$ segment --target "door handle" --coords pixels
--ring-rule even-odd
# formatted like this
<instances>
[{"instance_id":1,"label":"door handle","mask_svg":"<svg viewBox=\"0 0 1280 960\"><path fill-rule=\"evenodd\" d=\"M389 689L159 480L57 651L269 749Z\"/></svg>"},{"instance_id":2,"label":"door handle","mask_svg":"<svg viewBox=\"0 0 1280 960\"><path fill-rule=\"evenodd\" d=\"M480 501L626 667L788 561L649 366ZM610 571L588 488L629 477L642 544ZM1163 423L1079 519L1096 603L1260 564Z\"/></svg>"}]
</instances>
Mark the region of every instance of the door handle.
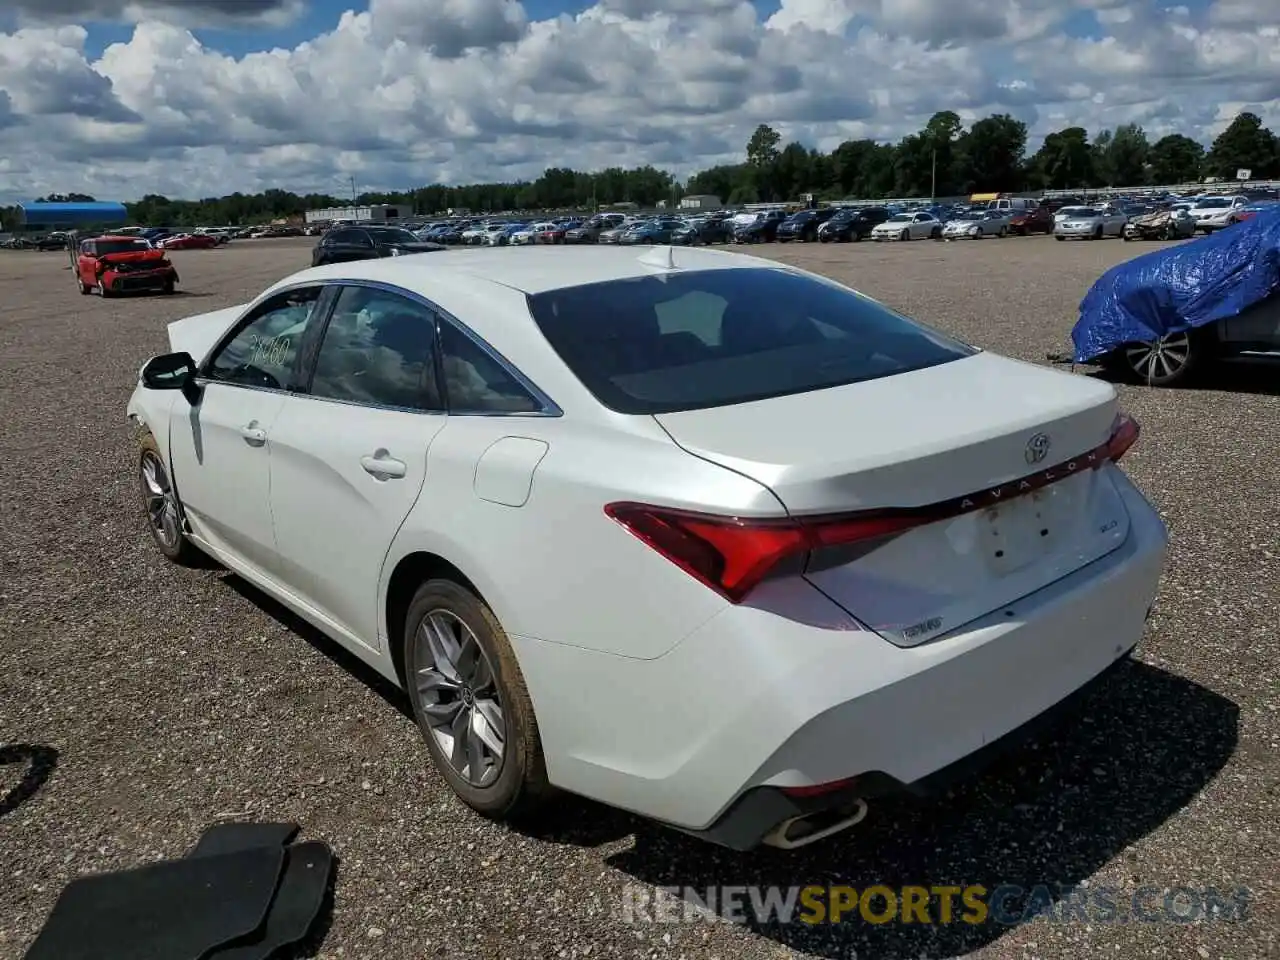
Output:
<instances>
[{"instance_id":1,"label":"door handle","mask_svg":"<svg viewBox=\"0 0 1280 960\"><path fill-rule=\"evenodd\" d=\"M363 469L377 479L402 478L407 475L407 464L400 460L390 457L386 451L380 449L374 456L363 456L360 461Z\"/></svg>"},{"instance_id":2,"label":"door handle","mask_svg":"<svg viewBox=\"0 0 1280 960\"><path fill-rule=\"evenodd\" d=\"M266 440L266 431L257 426L257 421L255 420L240 428L240 434L245 441L252 446L259 447L265 444Z\"/></svg>"}]
</instances>

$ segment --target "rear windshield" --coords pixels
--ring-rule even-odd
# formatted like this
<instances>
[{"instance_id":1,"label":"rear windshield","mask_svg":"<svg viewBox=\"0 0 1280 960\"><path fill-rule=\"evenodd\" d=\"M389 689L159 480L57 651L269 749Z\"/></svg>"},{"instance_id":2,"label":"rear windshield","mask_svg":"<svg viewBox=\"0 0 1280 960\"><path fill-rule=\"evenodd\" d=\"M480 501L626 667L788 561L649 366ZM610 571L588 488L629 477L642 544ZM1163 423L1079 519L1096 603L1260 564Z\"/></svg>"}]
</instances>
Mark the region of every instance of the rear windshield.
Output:
<instances>
[{"instance_id":1,"label":"rear windshield","mask_svg":"<svg viewBox=\"0 0 1280 960\"><path fill-rule=\"evenodd\" d=\"M1079 207L1063 208L1059 212L1063 217L1088 218L1097 217L1100 213L1096 208Z\"/></svg>"},{"instance_id":2,"label":"rear windshield","mask_svg":"<svg viewBox=\"0 0 1280 960\"><path fill-rule=\"evenodd\" d=\"M773 268L745 268L668 274L578 286L528 296L532 316L556 352L603 405L623 414L656 414L720 406L816 390L908 372L963 358L975 351L838 285Z\"/></svg>"}]
</instances>

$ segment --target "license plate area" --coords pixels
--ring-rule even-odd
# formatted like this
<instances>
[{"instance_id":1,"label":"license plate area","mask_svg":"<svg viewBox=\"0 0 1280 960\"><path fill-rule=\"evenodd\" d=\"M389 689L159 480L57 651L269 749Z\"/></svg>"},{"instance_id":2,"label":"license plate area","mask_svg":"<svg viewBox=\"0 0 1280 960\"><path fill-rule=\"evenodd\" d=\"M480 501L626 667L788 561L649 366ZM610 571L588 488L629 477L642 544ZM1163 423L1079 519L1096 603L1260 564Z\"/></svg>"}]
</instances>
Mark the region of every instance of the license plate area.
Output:
<instances>
[{"instance_id":1,"label":"license plate area","mask_svg":"<svg viewBox=\"0 0 1280 960\"><path fill-rule=\"evenodd\" d=\"M996 575L1003 576L1021 569L1042 559L1056 550L1064 531L1069 507L1064 501L1072 499L1067 492L1045 489L1036 491L984 511L979 522L979 549L988 568Z\"/></svg>"}]
</instances>

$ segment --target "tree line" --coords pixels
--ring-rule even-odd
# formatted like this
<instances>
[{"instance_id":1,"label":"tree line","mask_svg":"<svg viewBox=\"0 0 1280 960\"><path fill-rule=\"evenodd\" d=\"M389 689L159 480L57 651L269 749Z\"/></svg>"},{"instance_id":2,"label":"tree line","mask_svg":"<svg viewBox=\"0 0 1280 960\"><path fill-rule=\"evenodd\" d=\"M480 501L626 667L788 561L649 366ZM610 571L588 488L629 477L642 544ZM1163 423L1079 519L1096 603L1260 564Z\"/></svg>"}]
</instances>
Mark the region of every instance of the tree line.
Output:
<instances>
[{"instance_id":1,"label":"tree line","mask_svg":"<svg viewBox=\"0 0 1280 960\"><path fill-rule=\"evenodd\" d=\"M595 172L550 167L537 180L452 186L432 185L399 192L367 192L358 196L358 204L394 204L425 216L456 208L477 211L586 208L628 202L647 208L691 194L711 194L730 204L791 201L812 193L816 199L957 196L978 192L1083 189L1197 182L1211 176L1234 181L1238 170L1249 170L1254 179L1280 178L1280 151L1276 136L1254 113L1241 112L1209 147L1178 133L1151 142L1140 125L1122 125L1091 137L1084 127L1071 127L1050 133L1038 151L1027 156L1027 125L1007 114L993 114L965 127L957 113L941 110L921 130L892 145L865 139L845 141L828 154L797 142L786 143L770 125L759 125L747 143L744 162L713 167L680 182L673 174L647 165L629 169L614 167ZM135 223L181 227L205 224L250 224L299 216L311 209L346 206L351 201L327 194L274 190L185 201L152 194L125 205ZM16 223L16 207L0 208L0 218L7 229ZM74 193L40 198L52 201L87 201L93 198Z\"/></svg>"}]
</instances>

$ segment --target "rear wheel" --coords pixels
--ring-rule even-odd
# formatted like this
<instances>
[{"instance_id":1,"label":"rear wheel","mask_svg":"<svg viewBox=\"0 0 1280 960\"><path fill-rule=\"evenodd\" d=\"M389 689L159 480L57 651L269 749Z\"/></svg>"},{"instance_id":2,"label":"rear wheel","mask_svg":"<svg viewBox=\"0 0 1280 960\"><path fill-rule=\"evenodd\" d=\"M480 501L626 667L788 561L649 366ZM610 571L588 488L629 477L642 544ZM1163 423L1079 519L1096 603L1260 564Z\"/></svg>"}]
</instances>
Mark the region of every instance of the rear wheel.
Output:
<instances>
[{"instance_id":1,"label":"rear wheel","mask_svg":"<svg viewBox=\"0 0 1280 960\"><path fill-rule=\"evenodd\" d=\"M934 227L932 230L930 235L931 239L937 240L942 238L943 232L942 227Z\"/></svg>"},{"instance_id":2,"label":"rear wheel","mask_svg":"<svg viewBox=\"0 0 1280 960\"><path fill-rule=\"evenodd\" d=\"M534 710L518 664L504 630L486 603L465 587L450 580L436 579L420 585L408 609L403 640L407 690L434 765L460 799L482 815L501 820L519 819L534 812L551 793Z\"/></svg>"},{"instance_id":3,"label":"rear wheel","mask_svg":"<svg viewBox=\"0 0 1280 960\"><path fill-rule=\"evenodd\" d=\"M997 235L1000 238L1004 238L1007 234L1007 227L1002 226L999 231Z\"/></svg>"},{"instance_id":4,"label":"rear wheel","mask_svg":"<svg viewBox=\"0 0 1280 960\"><path fill-rule=\"evenodd\" d=\"M1169 386L1186 381L1196 371L1210 347L1207 337L1198 331L1185 331L1180 333L1168 334L1150 343L1133 343L1122 348L1125 370L1144 383L1154 386Z\"/></svg>"}]
</instances>

